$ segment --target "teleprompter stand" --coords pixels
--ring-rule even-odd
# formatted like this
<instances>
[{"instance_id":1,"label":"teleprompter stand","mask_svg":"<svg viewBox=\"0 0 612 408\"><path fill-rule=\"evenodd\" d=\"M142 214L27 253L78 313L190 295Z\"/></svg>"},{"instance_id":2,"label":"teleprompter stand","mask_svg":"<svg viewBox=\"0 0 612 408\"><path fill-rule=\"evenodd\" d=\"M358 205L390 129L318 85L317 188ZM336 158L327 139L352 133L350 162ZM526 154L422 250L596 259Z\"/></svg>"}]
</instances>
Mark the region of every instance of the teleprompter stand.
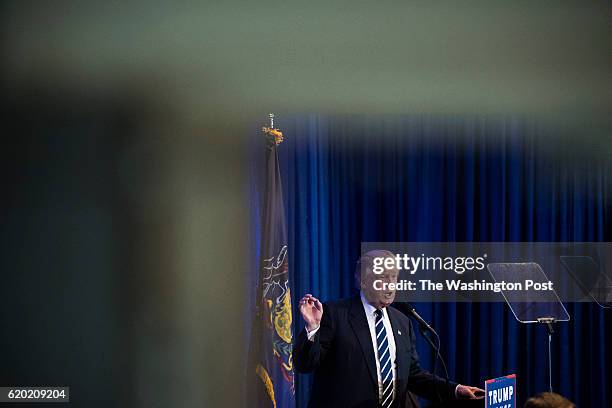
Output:
<instances>
[{"instance_id":1,"label":"teleprompter stand","mask_svg":"<svg viewBox=\"0 0 612 408\"><path fill-rule=\"evenodd\" d=\"M569 321L570 317L554 289L544 290L536 290L535 287L542 287L550 281L538 263L527 262L525 263L490 263L487 267L493 279L497 282L516 283L522 286L516 285L514 290L502 290L502 295L519 323L540 323L546 327L548 334L549 389L552 393L552 361L551 346L555 323ZM525 287L528 281L534 284L529 288Z\"/></svg>"}]
</instances>

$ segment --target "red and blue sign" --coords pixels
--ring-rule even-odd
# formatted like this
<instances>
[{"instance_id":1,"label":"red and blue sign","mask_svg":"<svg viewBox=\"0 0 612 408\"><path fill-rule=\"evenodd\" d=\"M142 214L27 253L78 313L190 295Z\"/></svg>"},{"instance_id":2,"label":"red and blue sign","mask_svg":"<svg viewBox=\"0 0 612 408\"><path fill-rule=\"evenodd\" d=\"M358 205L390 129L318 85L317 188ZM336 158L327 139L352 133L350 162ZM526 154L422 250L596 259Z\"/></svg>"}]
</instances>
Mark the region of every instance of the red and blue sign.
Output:
<instances>
[{"instance_id":1,"label":"red and blue sign","mask_svg":"<svg viewBox=\"0 0 612 408\"><path fill-rule=\"evenodd\" d=\"M516 408L516 374L512 374L506 376L488 380L485 383L485 408Z\"/></svg>"}]
</instances>

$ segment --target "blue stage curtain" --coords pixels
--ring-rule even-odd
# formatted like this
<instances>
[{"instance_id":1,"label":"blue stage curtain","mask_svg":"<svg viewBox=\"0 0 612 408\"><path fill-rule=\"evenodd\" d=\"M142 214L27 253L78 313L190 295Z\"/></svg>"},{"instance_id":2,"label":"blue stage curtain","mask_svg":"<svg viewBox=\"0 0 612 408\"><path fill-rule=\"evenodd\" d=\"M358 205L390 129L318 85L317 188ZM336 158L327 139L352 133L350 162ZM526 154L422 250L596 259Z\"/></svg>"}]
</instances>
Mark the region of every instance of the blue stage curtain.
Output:
<instances>
[{"instance_id":1,"label":"blue stage curtain","mask_svg":"<svg viewBox=\"0 0 612 408\"><path fill-rule=\"evenodd\" d=\"M604 160L584 159L549 146L556 141L554 131L526 118L446 116L419 115L414 116L300 115L283 118L281 126L286 138L279 150L289 233L290 268L294 299L294 329L297 333L303 326L295 301L305 293L311 293L324 300L346 297L354 294L353 271L363 241L610 241L610 191L606 188L611 167ZM438 329L451 378L463 383L482 386L485 379L512 373L517 373L520 406L528 396L548 389L547 335L543 326L518 324L505 304L440 304L419 304L421 314ZM553 389L584 407L612 407L611 382L606 370L612 366L612 352L605 349L612 344L612 312L606 312L593 303L565 304L573 320L559 325L553 341ZM305 375L296 375L297 407L306 407L311 377ZM425 342L420 338L418 348L424 367L433 367L433 356Z\"/></svg>"}]
</instances>

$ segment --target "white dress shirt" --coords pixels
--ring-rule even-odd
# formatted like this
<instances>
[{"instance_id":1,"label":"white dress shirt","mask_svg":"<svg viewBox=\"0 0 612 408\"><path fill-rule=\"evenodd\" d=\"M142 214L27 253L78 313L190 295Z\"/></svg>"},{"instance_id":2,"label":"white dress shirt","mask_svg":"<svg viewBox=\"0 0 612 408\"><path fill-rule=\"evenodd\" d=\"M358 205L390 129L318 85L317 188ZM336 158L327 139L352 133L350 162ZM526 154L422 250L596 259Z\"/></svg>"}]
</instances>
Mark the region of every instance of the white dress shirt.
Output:
<instances>
[{"instance_id":1,"label":"white dress shirt","mask_svg":"<svg viewBox=\"0 0 612 408\"><path fill-rule=\"evenodd\" d=\"M382 398L383 390L383 384L381 374L380 360L378 353L378 345L376 339L376 316L375 311L378 310L366 300L363 292L360 292L360 296L364 309L366 315L371 336L372 345L374 350L375 360L376 364L379 393L379 398ZM393 390L393 398L395 398L395 380L397 375L396 368L396 345L393 331L386 308L382 308L383 317L382 317L387 336L390 356L392 365L392 377L394 381Z\"/></svg>"}]
</instances>

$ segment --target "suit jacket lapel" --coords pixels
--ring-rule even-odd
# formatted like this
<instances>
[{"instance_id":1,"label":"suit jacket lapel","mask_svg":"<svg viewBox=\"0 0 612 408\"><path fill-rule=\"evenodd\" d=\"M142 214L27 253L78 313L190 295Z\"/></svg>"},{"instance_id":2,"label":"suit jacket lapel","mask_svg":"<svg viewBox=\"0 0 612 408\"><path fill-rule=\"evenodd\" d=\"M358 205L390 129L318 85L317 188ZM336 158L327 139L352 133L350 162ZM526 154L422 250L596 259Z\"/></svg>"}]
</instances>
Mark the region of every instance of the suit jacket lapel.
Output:
<instances>
[{"instance_id":1,"label":"suit jacket lapel","mask_svg":"<svg viewBox=\"0 0 612 408\"><path fill-rule=\"evenodd\" d=\"M363 306L359 297L357 297L352 299L350 312L349 313L349 322L358 340L364 356L374 386L378 389L377 384L377 373L375 357L371 336L371 335Z\"/></svg>"}]
</instances>

